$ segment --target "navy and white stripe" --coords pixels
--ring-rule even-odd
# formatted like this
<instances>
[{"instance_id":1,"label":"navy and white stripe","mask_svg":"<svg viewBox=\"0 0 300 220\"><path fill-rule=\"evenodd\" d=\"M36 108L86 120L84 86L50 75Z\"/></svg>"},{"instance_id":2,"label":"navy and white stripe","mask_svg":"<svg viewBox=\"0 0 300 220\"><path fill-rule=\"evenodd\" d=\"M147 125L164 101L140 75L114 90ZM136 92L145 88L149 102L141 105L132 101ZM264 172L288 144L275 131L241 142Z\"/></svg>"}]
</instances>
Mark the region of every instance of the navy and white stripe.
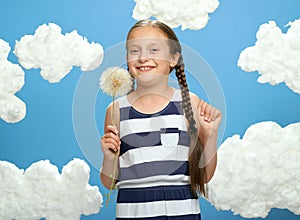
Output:
<instances>
[{"instance_id":1,"label":"navy and white stripe","mask_svg":"<svg viewBox=\"0 0 300 220\"><path fill-rule=\"evenodd\" d=\"M199 201L191 192L189 181L188 157L189 153L189 136L187 130L185 118L182 108L181 94L180 90L175 90L173 95L168 105L160 112L153 114L144 114L139 112L132 107L125 96L118 99L120 111L120 128L121 148L119 160L120 170L117 185L119 187L116 216L118 220L127 219L153 220L178 219L201 219L200 214Z\"/></svg>"}]
</instances>

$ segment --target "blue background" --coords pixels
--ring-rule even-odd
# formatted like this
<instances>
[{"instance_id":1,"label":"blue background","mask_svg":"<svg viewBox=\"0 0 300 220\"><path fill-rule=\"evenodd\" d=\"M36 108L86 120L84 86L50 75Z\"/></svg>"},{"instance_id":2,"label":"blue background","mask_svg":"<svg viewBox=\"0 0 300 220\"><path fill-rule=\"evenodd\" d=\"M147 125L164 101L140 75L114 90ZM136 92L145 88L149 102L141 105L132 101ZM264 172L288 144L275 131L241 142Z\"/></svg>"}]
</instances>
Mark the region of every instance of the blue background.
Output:
<instances>
[{"instance_id":1,"label":"blue background","mask_svg":"<svg viewBox=\"0 0 300 220\"><path fill-rule=\"evenodd\" d=\"M300 0L220 0L220 6L214 13L210 15L211 19L204 29L195 31L175 29L180 41L197 51L207 62L211 66L218 78L226 100L226 112L222 112L227 120L221 142L234 134L243 135L246 129L252 124L262 121L272 120L283 126L300 121L300 95L293 92L283 84L275 86L257 83L258 73L246 73L236 66L240 52L245 48L254 45L256 40L255 35L260 25L274 19L284 32L288 29L283 27L288 22L300 18ZM50 84L41 77L38 70L25 70L25 86L16 94L27 104L27 114L23 120L12 125L0 120L0 160L5 160L15 164L20 168L25 169L37 161L47 159L61 170L63 166L75 157L83 159L91 166L90 184L99 186L102 195L108 191L100 184L98 166L91 162L88 155L84 154L75 134L73 123L73 99L80 78L83 74L77 66L60 83ZM0 0L0 38L8 42L13 49L16 41L26 34L33 34L36 28L42 24L51 22L59 25L64 33L70 32L76 29L81 36L86 36L88 40L100 43L106 50L124 41L128 30L136 22L131 16L135 4L134 0L113 0L107 1L85 0L50 0L23 0ZM201 198L201 212L204 220L238 220L243 218L228 211L218 211L205 200ZM95 104L95 122L98 134L97 139L103 132L103 121L105 109L111 98L99 92ZM286 210L273 209L266 219L271 220L295 220L300 218ZM115 206L112 202L108 208L103 207L97 215L82 216L82 219L114 219ZM12 52L8 55L10 61L17 63L16 56ZM94 153L101 160L100 144ZM192 88L192 92L199 93Z\"/></svg>"}]
</instances>

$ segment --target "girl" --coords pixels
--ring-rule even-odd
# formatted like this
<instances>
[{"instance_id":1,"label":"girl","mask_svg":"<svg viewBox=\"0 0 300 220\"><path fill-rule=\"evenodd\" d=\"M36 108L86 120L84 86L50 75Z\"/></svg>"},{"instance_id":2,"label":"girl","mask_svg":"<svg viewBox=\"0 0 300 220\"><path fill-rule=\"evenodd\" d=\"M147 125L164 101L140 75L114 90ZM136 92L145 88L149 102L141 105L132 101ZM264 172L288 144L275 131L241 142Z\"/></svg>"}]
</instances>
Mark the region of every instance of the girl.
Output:
<instances>
[{"instance_id":1,"label":"girl","mask_svg":"<svg viewBox=\"0 0 300 220\"><path fill-rule=\"evenodd\" d=\"M105 187L110 188L112 181L110 177L113 172L115 152L118 152L118 178L115 184L119 187L116 209L116 219L147 219L156 220L175 219L194 220L201 219L198 197L199 193L205 194L204 184L211 179L215 171L217 159L216 148L218 130L222 116L220 111L201 100L195 94L189 93L184 71L184 64L180 44L173 30L165 24L158 21L143 20L136 23L129 31L126 44L128 70L135 79L136 88L126 96L118 99L119 110L116 116L116 126L112 126L112 105L107 108L104 128L105 132L101 141L104 156L101 174L101 181ZM180 87L180 91L168 86L168 77L174 68Z\"/></svg>"}]
</instances>

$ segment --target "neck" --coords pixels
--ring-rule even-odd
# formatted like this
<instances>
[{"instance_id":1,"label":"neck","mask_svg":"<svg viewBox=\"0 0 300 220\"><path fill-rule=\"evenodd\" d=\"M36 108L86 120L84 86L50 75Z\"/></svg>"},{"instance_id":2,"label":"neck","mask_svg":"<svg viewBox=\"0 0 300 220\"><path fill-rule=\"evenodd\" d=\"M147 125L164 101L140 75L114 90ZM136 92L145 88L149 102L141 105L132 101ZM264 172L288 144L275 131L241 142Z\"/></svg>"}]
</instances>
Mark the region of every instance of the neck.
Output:
<instances>
[{"instance_id":1,"label":"neck","mask_svg":"<svg viewBox=\"0 0 300 220\"><path fill-rule=\"evenodd\" d=\"M169 90L168 79L169 76L168 75L156 74L151 74L145 75L147 74L143 75L142 75L136 78L136 83L137 85L136 90L136 94L142 95L145 94L150 93L148 94L155 93L164 94L165 92Z\"/></svg>"},{"instance_id":2,"label":"neck","mask_svg":"<svg viewBox=\"0 0 300 220\"><path fill-rule=\"evenodd\" d=\"M170 88L168 84L160 84L160 85L148 87L141 86L137 85L135 92L138 95L155 94L165 94Z\"/></svg>"},{"instance_id":3,"label":"neck","mask_svg":"<svg viewBox=\"0 0 300 220\"><path fill-rule=\"evenodd\" d=\"M133 97L131 98L143 97L143 99L151 99L159 96L164 97L169 99L173 93L173 89L168 85L168 75L154 75L151 80L148 81L137 78L136 81L137 86L133 94L132 93Z\"/></svg>"}]
</instances>

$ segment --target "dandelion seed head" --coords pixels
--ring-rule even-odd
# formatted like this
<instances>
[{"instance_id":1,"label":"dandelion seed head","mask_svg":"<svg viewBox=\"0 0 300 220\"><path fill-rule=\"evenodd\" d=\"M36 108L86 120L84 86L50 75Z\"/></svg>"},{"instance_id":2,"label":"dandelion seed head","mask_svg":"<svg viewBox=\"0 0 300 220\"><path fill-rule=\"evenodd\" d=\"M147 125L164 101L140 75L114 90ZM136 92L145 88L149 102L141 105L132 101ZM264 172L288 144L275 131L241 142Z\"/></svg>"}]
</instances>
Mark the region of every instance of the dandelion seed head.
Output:
<instances>
[{"instance_id":1,"label":"dandelion seed head","mask_svg":"<svg viewBox=\"0 0 300 220\"><path fill-rule=\"evenodd\" d=\"M122 96L125 95L131 91L133 83L133 79L128 71L122 68L118 67L110 67L105 70L101 75L100 80L100 88L107 94L114 97L118 96Z\"/></svg>"}]
</instances>

